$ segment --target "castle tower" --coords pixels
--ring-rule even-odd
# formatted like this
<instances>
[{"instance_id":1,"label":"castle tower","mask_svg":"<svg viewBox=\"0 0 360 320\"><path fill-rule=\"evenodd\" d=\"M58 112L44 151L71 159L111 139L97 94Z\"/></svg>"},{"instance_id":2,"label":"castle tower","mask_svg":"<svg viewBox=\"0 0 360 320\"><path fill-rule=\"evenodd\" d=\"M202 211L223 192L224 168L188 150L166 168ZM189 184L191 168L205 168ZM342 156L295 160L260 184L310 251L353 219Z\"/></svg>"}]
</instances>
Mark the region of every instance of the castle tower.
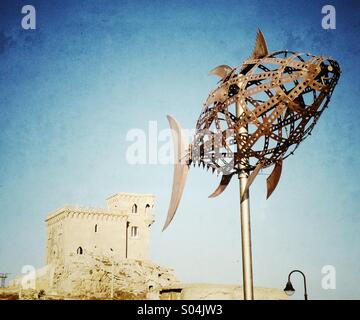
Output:
<instances>
[{"instance_id":1,"label":"castle tower","mask_svg":"<svg viewBox=\"0 0 360 320\"><path fill-rule=\"evenodd\" d=\"M152 195L148 195L124 193L117 193L106 199L107 204L107 208L87 208L71 206L65 206L48 215L45 221L47 226L47 236L46 263L55 265L71 263L71 257L77 255L80 259L82 255L106 255L111 256L113 260L129 259L146 260L148 258L150 231L150 227L154 221L153 210L155 197Z\"/></svg>"},{"instance_id":2,"label":"castle tower","mask_svg":"<svg viewBox=\"0 0 360 320\"><path fill-rule=\"evenodd\" d=\"M116 193L106 199L108 208L110 210L119 210L127 212L127 224L126 226L127 230L126 235L127 243L125 247L127 248L125 256L130 259L147 259L149 249L150 227L154 221L154 217L152 213L154 205L155 196L143 194L121 193Z\"/></svg>"}]
</instances>

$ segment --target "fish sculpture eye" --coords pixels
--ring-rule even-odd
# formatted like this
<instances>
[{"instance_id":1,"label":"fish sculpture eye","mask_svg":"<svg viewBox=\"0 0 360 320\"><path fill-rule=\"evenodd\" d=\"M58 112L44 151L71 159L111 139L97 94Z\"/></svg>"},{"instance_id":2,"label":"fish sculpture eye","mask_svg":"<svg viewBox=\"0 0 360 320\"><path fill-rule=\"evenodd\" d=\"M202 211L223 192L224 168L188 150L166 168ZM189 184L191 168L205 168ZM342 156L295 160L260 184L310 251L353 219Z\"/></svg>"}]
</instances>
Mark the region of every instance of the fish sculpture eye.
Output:
<instances>
[{"instance_id":1,"label":"fish sculpture eye","mask_svg":"<svg viewBox=\"0 0 360 320\"><path fill-rule=\"evenodd\" d=\"M237 95L238 91L239 93L239 88L237 84L231 84L229 87L228 93L228 97L232 97L236 95Z\"/></svg>"}]
</instances>

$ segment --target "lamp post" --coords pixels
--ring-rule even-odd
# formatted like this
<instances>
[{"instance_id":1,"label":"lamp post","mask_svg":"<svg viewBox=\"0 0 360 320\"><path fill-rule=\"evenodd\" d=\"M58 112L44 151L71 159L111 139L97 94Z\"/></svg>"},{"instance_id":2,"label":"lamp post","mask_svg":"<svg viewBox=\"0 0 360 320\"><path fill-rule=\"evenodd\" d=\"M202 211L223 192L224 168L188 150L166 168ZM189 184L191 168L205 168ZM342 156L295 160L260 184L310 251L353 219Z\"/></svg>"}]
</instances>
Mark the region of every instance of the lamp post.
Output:
<instances>
[{"instance_id":1,"label":"lamp post","mask_svg":"<svg viewBox=\"0 0 360 320\"><path fill-rule=\"evenodd\" d=\"M288 276L288 280L286 285L284 289L285 293L289 296L293 295L295 291L292 284L290 280L291 275L296 272L300 273L303 277L304 281L304 299L307 300L308 300L307 290L306 283L306 279L305 275L302 271L298 270L294 270L290 272Z\"/></svg>"}]
</instances>

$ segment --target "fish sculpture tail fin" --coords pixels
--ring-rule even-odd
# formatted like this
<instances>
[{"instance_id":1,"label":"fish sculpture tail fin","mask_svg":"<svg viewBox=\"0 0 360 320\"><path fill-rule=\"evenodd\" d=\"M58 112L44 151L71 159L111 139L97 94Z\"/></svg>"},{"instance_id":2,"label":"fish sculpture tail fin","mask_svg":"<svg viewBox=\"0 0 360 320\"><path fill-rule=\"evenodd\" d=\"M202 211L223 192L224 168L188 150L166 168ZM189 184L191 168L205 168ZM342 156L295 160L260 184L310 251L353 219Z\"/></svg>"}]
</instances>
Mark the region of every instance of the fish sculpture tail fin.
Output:
<instances>
[{"instance_id":1,"label":"fish sculpture tail fin","mask_svg":"<svg viewBox=\"0 0 360 320\"><path fill-rule=\"evenodd\" d=\"M174 167L173 180L171 200L169 206L166 220L164 226L162 230L164 231L169 225L173 219L180 202L184 189L189 169L190 156L189 155L189 146L185 137L184 136L180 125L174 117L167 115L167 117L172 133L173 140L174 146Z\"/></svg>"}]
</instances>

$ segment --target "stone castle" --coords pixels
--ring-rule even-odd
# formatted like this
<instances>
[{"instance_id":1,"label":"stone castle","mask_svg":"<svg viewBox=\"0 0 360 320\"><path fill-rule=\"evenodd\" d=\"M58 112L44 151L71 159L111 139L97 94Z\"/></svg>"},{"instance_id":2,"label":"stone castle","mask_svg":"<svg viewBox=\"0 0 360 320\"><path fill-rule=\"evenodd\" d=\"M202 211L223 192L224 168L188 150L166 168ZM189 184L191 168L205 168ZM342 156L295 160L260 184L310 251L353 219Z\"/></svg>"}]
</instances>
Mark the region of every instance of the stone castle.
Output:
<instances>
[{"instance_id":1,"label":"stone castle","mask_svg":"<svg viewBox=\"0 0 360 320\"><path fill-rule=\"evenodd\" d=\"M145 195L126 193L116 193L106 199L107 204L107 208L82 208L71 206L65 206L48 215L45 221L47 229L46 264L51 264L56 265L61 264L66 265L72 260L71 257L75 255L93 254L96 255L106 255L117 261L124 259L147 260L148 256L150 228L154 221L153 209L155 196L151 195Z\"/></svg>"},{"instance_id":2,"label":"stone castle","mask_svg":"<svg viewBox=\"0 0 360 320\"><path fill-rule=\"evenodd\" d=\"M29 274L15 278L9 285L20 292L42 292L57 297L98 298L135 297L140 298L152 291L177 282L171 270L163 267L149 260L149 253L150 228L154 221L154 204L155 196L146 194L116 193L106 199L107 208L90 208L71 206L65 206L49 214L45 220L47 231L45 259L46 265Z\"/></svg>"}]
</instances>

